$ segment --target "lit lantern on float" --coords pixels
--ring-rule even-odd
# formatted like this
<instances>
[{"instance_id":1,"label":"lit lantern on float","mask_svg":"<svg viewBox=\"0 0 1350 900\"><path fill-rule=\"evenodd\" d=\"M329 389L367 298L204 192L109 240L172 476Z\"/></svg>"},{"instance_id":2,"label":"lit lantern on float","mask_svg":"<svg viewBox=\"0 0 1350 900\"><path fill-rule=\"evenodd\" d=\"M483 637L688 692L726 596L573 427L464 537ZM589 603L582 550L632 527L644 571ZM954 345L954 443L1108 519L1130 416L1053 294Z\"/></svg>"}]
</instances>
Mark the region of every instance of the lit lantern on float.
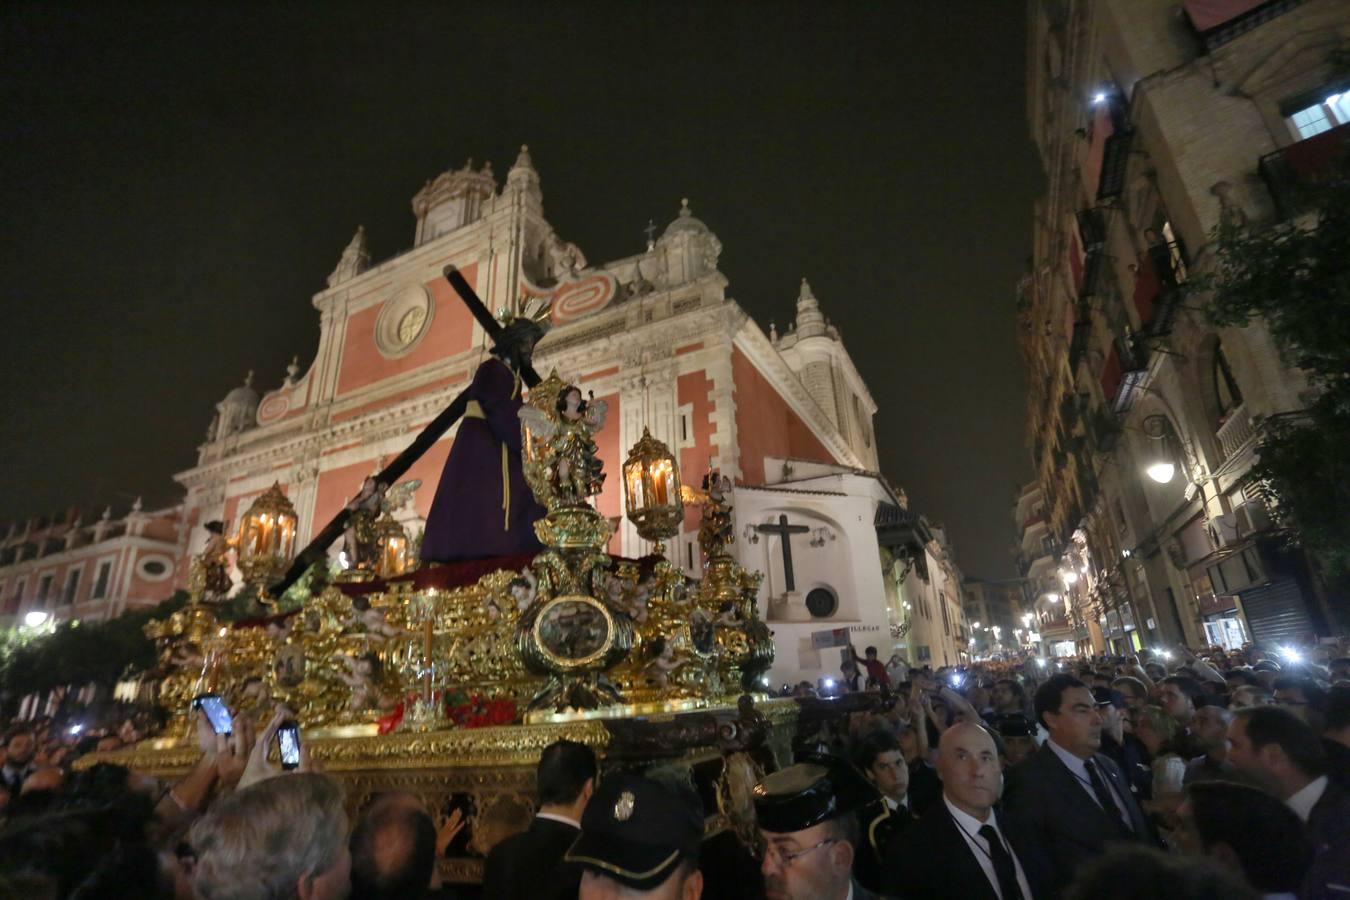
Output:
<instances>
[{"instance_id":1,"label":"lit lantern on float","mask_svg":"<svg viewBox=\"0 0 1350 900\"><path fill-rule=\"evenodd\" d=\"M279 483L275 484L254 500L242 519L237 542L240 568L250 581L271 581L283 573L293 554L296 534L297 516L294 508L280 488Z\"/></svg>"},{"instance_id":2,"label":"lit lantern on float","mask_svg":"<svg viewBox=\"0 0 1350 900\"><path fill-rule=\"evenodd\" d=\"M676 534L684 517L684 511L678 462L668 447L661 441L651 436L645 425L643 435L631 450L623 468L627 517L634 525L640 536L655 543L655 553L664 556L664 540Z\"/></svg>"},{"instance_id":3,"label":"lit lantern on float","mask_svg":"<svg viewBox=\"0 0 1350 900\"><path fill-rule=\"evenodd\" d=\"M385 512L375 524L378 553L377 573L382 579L406 573L408 568L410 543L404 528L389 512Z\"/></svg>"}]
</instances>

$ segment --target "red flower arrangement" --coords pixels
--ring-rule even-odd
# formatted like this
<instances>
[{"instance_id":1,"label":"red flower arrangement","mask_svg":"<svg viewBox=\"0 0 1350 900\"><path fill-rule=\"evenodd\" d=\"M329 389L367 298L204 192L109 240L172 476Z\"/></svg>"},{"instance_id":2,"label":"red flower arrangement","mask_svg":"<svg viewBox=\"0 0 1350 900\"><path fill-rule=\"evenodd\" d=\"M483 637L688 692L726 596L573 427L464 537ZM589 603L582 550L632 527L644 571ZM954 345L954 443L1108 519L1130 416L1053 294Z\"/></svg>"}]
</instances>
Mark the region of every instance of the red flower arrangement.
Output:
<instances>
[{"instance_id":1,"label":"red flower arrangement","mask_svg":"<svg viewBox=\"0 0 1350 900\"><path fill-rule=\"evenodd\" d=\"M457 727L476 728L513 724L517 717L516 702L509 697L500 697L488 698L478 694L467 694L460 692L454 692L446 696L446 714Z\"/></svg>"}]
</instances>

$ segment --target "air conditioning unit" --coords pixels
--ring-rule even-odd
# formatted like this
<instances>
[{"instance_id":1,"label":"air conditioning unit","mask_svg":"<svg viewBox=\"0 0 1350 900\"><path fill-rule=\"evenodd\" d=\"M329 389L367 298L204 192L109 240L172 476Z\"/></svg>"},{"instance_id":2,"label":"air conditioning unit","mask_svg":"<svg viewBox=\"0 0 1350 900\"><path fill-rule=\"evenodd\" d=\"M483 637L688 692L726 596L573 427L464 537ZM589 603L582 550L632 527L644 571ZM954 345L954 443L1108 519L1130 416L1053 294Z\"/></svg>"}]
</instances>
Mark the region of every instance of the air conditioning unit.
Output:
<instances>
[{"instance_id":1,"label":"air conditioning unit","mask_svg":"<svg viewBox=\"0 0 1350 900\"><path fill-rule=\"evenodd\" d=\"M1234 510L1240 535L1245 537L1258 532L1267 530L1272 527L1272 522L1264 505L1258 502L1248 502L1238 507Z\"/></svg>"},{"instance_id":2,"label":"air conditioning unit","mask_svg":"<svg viewBox=\"0 0 1350 900\"><path fill-rule=\"evenodd\" d=\"M1238 541L1240 537L1238 517L1235 513L1226 513L1210 519L1207 526L1215 547L1220 549L1230 546Z\"/></svg>"}]
</instances>

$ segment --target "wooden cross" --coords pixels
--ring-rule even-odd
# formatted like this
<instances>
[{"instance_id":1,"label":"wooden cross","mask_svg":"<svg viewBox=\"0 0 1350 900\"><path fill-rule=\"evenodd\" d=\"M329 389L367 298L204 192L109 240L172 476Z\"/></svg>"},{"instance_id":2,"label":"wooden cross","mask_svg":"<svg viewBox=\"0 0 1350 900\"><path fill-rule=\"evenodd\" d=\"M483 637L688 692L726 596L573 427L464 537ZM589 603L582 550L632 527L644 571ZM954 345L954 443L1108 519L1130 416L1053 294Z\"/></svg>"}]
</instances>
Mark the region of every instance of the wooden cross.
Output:
<instances>
[{"instance_id":1,"label":"wooden cross","mask_svg":"<svg viewBox=\"0 0 1350 900\"><path fill-rule=\"evenodd\" d=\"M785 514L779 516L778 525L768 524L756 525L755 530L760 533L775 534L779 535L782 543L783 559L785 573L786 589L789 592L795 591L795 582L793 568L790 538L791 534L804 534L810 530L807 526L799 525L789 525Z\"/></svg>"},{"instance_id":2,"label":"wooden cross","mask_svg":"<svg viewBox=\"0 0 1350 900\"><path fill-rule=\"evenodd\" d=\"M380 472L373 477L389 488L401 476L458 421L465 411L470 398L467 388L427 425L414 441ZM327 549L345 530L351 511L344 507L313 539L295 559L281 579L268 587L268 593L276 599L314 563L326 559ZM447 265L442 273L494 344L502 336L503 326L494 317L454 265ZM541 379L532 367L527 364L521 368L520 376L526 387L534 387Z\"/></svg>"}]
</instances>

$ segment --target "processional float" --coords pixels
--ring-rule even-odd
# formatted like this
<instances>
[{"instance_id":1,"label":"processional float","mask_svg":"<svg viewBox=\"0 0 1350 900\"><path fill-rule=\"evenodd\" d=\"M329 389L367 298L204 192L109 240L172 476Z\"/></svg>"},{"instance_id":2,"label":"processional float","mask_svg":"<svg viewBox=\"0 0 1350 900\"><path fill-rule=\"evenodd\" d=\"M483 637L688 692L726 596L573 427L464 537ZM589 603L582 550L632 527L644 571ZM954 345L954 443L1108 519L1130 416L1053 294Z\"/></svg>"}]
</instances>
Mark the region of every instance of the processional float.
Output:
<instances>
[{"instance_id":1,"label":"processional float","mask_svg":"<svg viewBox=\"0 0 1350 900\"><path fill-rule=\"evenodd\" d=\"M217 522L205 550L191 562L188 605L145 629L159 647L160 702L171 715L165 735L116 756L120 762L168 776L195 763L189 702L199 692L219 693L238 714L265 721L277 701L288 705L305 730L312 755L345 782L354 808L374 791L395 788L421 793L440 820L461 819L469 824L442 868L451 879L473 880L492 841L529 821L534 766L541 748L561 737L592 745L610 767L641 767L665 761L683 765L722 825L753 839L747 790L765 769L790 760L792 734L812 727L811 703L768 699L766 673L773 662L773 636L756 611L761 575L741 569L729 551L734 538L729 479L709 471L698 489L682 485L677 456L645 429L620 471L627 517L655 551L641 559L622 559L605 551L614 526L590 503L604 479L592 436L603 426L604 409L554 372L542 380L527 363L518 373L530 392L521 413L523 475L546 514L533 525L544 551L525 557L417 567L414 542L392 514L418 485L397 480L473 406L466 389L401 454L363 484L355 498L296 555L297 514L278 485L257 497L229 538ZM664 556L664 544L684 522L686 501L703 507L699 541L705 562L703 579L689 579ZM453 266L444 274L495 344L503 329ZM229 621L230 600L252 590L269 613ZM329 548L341 538L345 567L329 578Z\"/></svg>"}]
</instances>

